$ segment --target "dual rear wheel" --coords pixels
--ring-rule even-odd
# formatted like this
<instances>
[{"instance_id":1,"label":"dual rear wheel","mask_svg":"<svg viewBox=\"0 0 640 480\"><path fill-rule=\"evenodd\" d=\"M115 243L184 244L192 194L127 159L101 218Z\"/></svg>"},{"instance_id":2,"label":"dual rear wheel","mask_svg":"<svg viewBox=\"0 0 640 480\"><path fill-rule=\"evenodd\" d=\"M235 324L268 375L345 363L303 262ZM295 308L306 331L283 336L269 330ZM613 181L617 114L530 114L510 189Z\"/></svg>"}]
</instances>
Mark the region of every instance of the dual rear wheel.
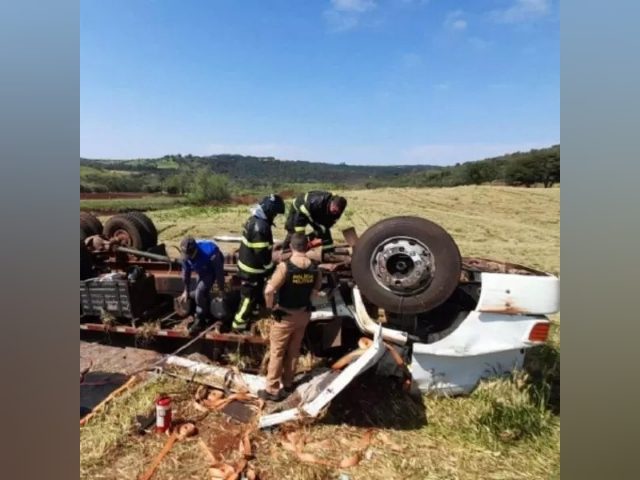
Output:
<instances>
[{"instance_id":1,"label":"dual rear wheel","mask_svg":"<svg viewBox=\"0 0 640 480\"><path fill-rule=\"evenodd\" d=\"M461 258L459 250L454 240L443 228L431 221L419 217L403 216L382 220L366 230L358 240L353 253L351 265L353 278L366 299L380 308L395 314L417 314L429 311L440 305L450 297L458 285L461 271Z\"/></svg>"},{"instance_id":2,"label":"dual rear wheel","mask_svg":"<svg viewBox=\"0 0 640 480\"><path fill-rule=\"evenodd\" d=\"M97 217L87 212L80 212L80 221L81 237L85 238L94 235L102 235L108 238L118 238L124 246L144 251L157 245L158 237L158 233L151 219L142 212L135 211L115 215L109 218L103 226Z\"/></svg>"}]
</instances>

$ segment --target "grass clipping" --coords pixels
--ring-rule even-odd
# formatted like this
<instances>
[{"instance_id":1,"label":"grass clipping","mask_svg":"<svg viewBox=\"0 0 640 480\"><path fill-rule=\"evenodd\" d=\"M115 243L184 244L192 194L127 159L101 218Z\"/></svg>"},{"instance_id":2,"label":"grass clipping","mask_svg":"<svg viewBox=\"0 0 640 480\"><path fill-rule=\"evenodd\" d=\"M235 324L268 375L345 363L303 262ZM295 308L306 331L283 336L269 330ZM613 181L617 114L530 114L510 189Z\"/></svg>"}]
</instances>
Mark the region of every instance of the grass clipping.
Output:
<instances>
[{"instance_id":1,"label":"grass clipping","mask_svg":"<svg viewBox=\"0 0 640 480\"><path fill-rule=\"evenodd\" d=\"M189 396L186 382L163 376L157 376L149 379L108 403L102 412L93 417L80 431L80 479L134 479L144 471L153 457L159 452L167 438L165 435L153 435L137 436L134 432L135 415L146 415L154 411L154 401L160 392L165 392L171 394L177 391L179 396ZM193 455L187 442L178 442L158 470L156 478L160 478L173 470L182 472L176 478L199 478L196 473L200 467L200 472L206 472L207 467L202 455ZM190 417L194 412L176 412L179 417ZM175 463L179 458L182 465L178 469ZM189 458L182 457L186 451Z\"/></svg>"},{"instance_id":2,"label":"grass clipping","mask_svg":"<svg viewBox=\"0 0 640 480\"><path fill-rule=\"evenodd\" d=\"M441 479L533 479L557 477L559 470L559 418L548 405L549 394L539 386L544 383L522 372L503 378L482 382L478 389L469 397L412 399L388 380L367 371L335 398L325 416L316 423L289 424L269 431L255 432L251 440L254 456L249 462L260 480L294 478L303 480L337 478L344 472L354 479L380 480L412 478ZM194 421L198 431L197 436L176 443L154 473L154 480L170 479L209 478L212 459L202 448L203 441L218 462L232 463L237 461L238 444L247 428L217 411L206 414L192 408L197 384L160 375L138 385L111 402L82 429L80 435L80 478L89 480L106 479L137 479L166 443L167 435L151 434L139 436L132 432L134 416L150 413L157 393L164 392L171 394L175 420Z\"/></svg>"}]
</instances>

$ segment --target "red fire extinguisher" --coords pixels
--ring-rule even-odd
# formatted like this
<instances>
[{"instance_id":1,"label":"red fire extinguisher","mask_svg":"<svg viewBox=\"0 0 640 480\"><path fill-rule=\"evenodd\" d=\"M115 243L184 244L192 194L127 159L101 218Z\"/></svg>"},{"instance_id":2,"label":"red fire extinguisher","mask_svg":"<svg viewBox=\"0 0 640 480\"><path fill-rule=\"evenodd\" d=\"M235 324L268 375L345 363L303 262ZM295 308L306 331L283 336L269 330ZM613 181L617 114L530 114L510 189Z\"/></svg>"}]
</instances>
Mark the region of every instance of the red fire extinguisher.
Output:
<instances>
[{"instance_id":1,"label":"red fire extinguisher","mask_svg":"<svg viewBox=\"0 0 640 480\"><path fill-rule=\"evenodd\" d=\"M168 395L164 394L160 394L155 403L156 405L156 432L160 433L165 432L170 429L171 425L172 414L171 407L171 399Z\"/></svg>"}]
</instances>

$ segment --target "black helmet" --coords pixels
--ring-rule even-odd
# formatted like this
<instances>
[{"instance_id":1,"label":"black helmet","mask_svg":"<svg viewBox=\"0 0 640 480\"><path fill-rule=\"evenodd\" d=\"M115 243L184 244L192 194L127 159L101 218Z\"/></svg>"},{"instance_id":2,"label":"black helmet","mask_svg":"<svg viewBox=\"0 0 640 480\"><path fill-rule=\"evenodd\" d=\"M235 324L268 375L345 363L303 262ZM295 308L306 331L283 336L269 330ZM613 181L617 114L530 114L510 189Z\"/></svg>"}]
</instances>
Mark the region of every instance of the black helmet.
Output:
<instances>
[{"instance_id":1,"label":"black helmet","mask_svg":"<svg viewBox=\"0 0 640 480\"><path fill-rule=\"evenodd\" d=\"M197 248L197 244L195 240L192 236L187 236L181 241L180 246L180 250L183 256L190 258L195 253Z\"/></svg>"},{"instance_id":2,"label":"black helmet","mask_svg":"<svg viewBox=\"0 0 640 480\"><path fill-rule=\"evenodd\" d=\"M261 200L259 204L265 214L269 219L273 219L277 214L285 214L285 205L284 201L281 196L274 194L265 197Z\"/></svg>"},{"instance_id":3,"label":"black helmet","mask_svg":"<svg viewBox=\"0 0 640 480\"><path fill-rule=\"evenodd\" d=\"M347 204L346 198L339 196L333 195L331 199L329 209L330 207L330 213L332 213L335 217L339 218L342 214L346 208Z\"/></svg>"}]
</instances>

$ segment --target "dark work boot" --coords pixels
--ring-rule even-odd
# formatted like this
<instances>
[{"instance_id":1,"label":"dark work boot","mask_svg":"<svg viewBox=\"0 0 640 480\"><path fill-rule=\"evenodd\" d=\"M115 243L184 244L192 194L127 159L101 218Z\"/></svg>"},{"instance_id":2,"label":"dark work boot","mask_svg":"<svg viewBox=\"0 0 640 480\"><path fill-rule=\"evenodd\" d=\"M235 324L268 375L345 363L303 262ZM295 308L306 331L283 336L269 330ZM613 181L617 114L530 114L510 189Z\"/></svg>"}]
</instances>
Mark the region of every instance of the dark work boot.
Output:
<instances>
[{"instance_id":1,"label":"dark work boot","mask_svg":"<svg viewBox=\"0 0 640 480\"><path fill-rule=\"evenodd\" d=\"M260 399L276 402L283 400L285 396L283 395L282 391L279 391L276 395L272 394L265 390L258 390L257 394Z\"/></svg>"}]
</instances>

